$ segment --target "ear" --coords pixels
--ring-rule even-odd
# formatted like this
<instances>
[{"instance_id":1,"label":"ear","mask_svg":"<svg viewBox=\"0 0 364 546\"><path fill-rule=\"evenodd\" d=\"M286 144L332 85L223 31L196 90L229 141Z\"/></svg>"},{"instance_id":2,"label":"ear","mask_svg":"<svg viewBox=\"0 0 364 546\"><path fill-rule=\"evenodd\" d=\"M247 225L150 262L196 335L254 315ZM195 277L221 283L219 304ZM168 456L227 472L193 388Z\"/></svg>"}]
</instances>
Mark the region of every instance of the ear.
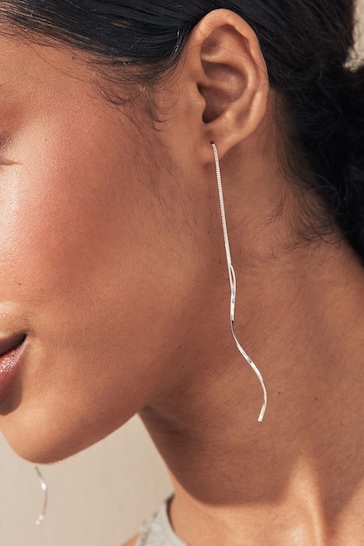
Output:
<instances>
[{"instance_id":1,"label":"ear","mask_svg":"<svg viewBox=\"0 0 364 546\"><path fill-rule=\"evenodd\" d=\"M217 144L220 159L233 147L249 137L257 129L264 117L267 107L269 84L266 65L256 35L250 26L238 15L228 10L220 9L211 12L201 20L192 33L187 46L187 52L184 60L183 71L188 73L189 98L194 102L192 110L198 117L199 129L202 139L201 145L206 159L211 160L211 142Z\"/></svg>"}]
</instances>

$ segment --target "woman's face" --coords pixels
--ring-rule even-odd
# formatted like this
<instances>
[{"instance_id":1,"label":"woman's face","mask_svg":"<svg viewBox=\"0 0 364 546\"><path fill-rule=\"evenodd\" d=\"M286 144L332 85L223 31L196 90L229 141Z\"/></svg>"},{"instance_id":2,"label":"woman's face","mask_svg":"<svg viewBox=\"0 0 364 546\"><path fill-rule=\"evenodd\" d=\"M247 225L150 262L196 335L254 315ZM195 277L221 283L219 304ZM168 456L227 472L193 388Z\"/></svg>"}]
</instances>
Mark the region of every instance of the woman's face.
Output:
<instances>
[{"instance_id":1,"label":"woman's face","mask_svg":"<svg viewBox=\"0 0 364 546\"><path fill-rule=\"evenodd\" d=\"M93 443L118 427L173 381L186 330L186 309L192 309L192 292L197 300L195 280L199 273L195 239L189 229L189 210L176 178L169 173L155 143L157 137L152 130L141 126L125 113L125 107L117 108L102 98L97 89L92 71L68 50L27 44L3 36L0 40L0 129L2 141L0 175L0 340L22 333L26 334L23 357L7 396L0 402L0 427L13 448L24 458L45 462L65 457Z\"/></svg>"}]
</instances>

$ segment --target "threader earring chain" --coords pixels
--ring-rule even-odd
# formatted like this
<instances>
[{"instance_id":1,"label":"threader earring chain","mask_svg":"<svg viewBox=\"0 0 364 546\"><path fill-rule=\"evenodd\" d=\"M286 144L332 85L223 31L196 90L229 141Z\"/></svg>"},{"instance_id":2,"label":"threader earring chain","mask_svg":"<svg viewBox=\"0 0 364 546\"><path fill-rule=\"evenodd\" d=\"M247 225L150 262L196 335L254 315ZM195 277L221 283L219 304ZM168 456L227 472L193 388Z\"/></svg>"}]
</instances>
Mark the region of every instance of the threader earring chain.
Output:
<instances>
[{"instance_id":1,"label":"threader earring chain","mask_svg":"<svg viewBox=\"0 0 364 546\"><path fill-rule=\"evenodd\" d=\"M222 224L225 247L227 264L231 291L230 306L230 319L232 335L239 351L253 370L260 382L263 391L264 401L257 421L262 422L267 408L267 392L262 374L258 368L242 347L237 338L235 331L235 313L236 293L237 287L235 271L232 264L230 247L226 219L224 199L219 158L217 148L215 144L211 143L214 155L218 188Z\"/></svg>"}]
</instances>

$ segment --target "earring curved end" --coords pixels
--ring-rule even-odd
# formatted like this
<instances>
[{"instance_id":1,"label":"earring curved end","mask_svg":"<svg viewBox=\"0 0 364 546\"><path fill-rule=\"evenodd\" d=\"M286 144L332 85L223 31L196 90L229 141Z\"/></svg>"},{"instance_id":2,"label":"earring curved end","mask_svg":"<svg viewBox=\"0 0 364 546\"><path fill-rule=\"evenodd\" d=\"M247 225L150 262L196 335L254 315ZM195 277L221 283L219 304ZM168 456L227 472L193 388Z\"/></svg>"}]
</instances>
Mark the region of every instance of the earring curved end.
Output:
<instances>
[{"instance_id":1,"label":"earring curved end","mask_svg":"<svg viewBox=\"0 0 364 546\"><path fill-rule=\"evenodd\" d=\"M40 526L44 520L46 514L48 502L48 490L47 485L44 479L42 474L39 469L38 466L35 466L34 469L39 479L41 488L44 494L43 506L42 510L35 523L36 526Z\"/></svg>"},{"instance_id":2,"label":"earring curved end","mask_svg":"<svg viewBox=\"0 0 364 546\"><path fill-rule=\"evenodd\" d=\"M262 406L260 414L258 420L260 423L263 421L266 411L267 407L267 392L265 386L263 382L262 386L264 394L264 402Z\"/></svg>"}]
</instances>

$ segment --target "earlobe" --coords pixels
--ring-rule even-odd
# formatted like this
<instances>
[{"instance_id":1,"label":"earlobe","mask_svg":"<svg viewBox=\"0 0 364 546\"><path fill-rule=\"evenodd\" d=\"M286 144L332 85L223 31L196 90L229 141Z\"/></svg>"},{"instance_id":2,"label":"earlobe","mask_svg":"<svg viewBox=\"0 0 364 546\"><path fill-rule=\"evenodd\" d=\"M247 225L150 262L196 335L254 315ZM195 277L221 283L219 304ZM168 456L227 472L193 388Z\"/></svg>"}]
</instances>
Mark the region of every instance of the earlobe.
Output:
<instances>
[{"instance_id":1,"label":"earlobe","mask_svg":"<svg viewBox=\"0 0 364 546\"><path fill-rule=\"evenodd\" d=\"M259 125L264 117L267 105L269 88L267 70L256 35L249 25L236 14L228 10L221 9L209 13L196 27L191 37L189 52L199 56L199 71L195 70L196 86L195 91L203 98L204 109L201 113L203 137L207 147L213 142L217 143L221 158L233 147L251 135Z\"/></svg>"}]
</instances>

